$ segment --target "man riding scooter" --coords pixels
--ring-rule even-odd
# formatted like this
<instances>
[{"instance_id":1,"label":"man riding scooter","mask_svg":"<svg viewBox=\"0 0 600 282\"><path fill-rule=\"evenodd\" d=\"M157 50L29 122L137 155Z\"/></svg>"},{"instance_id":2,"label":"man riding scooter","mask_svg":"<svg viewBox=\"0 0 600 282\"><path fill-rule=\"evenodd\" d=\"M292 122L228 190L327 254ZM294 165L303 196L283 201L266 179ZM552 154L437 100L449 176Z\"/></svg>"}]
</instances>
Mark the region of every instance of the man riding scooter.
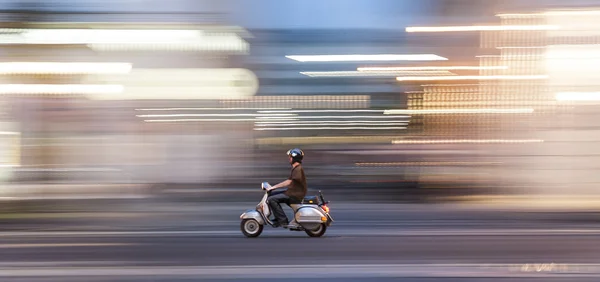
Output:
<instances>
[{"instance_id":1,"label":"man riding scooter","mask_svg":"<svg viewBox=\"0 0 600 282\"><path fill-rule=\"evenodd\" d=\"M289 187L286 191L274 194L268 197L267 201L275 217L274 226L277 227L282 226L285 228L292 228L296 226L290 226L286 215L280 204L284 203L288 205L301 203L307 193L307 184L305 174L302 165L302 161L305 153L299 148L295 148L288 151L287 154L292 167L290 177L284 181L271 187L270 190L272 190L284 187Z\"/></svg>"}]
</instances>

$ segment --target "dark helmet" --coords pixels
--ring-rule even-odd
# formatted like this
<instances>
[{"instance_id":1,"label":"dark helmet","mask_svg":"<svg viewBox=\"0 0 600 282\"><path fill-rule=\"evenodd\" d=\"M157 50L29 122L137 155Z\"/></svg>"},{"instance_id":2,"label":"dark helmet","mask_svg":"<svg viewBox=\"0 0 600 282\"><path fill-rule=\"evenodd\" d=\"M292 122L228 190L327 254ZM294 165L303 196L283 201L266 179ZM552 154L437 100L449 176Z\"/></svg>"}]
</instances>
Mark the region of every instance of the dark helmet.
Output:
<instances>
[{"instance_id":1,"label":"dark helmet","mask_svg":"<svg viewBox=\"0 0 600 282\"><path fill-rule=\"evenodd\" d=\"M288 156L292 157L293 162L297 162L302 163L303 157L304 157L304 153L301 149L297 148L296 148L289 150L287 153Z\"/></svg>"}]
</instances>

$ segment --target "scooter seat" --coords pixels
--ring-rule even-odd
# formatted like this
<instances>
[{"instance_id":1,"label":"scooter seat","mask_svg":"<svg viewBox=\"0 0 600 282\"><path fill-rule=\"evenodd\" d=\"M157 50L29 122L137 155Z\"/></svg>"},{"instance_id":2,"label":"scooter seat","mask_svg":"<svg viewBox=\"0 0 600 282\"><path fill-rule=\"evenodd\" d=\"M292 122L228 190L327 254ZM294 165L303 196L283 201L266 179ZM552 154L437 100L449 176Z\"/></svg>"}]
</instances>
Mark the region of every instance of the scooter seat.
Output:
<instances>
[{"instance_id":1,"label":"scooter seat","mask_svg":"<svg viewBox=\"0 0 600 282\"><path fill-rule=\"evenodd\" d=\"M303 198L302 204L318 204L319 202L319 200L317 196L307 196Z\"/></svg>"}]
</instances>

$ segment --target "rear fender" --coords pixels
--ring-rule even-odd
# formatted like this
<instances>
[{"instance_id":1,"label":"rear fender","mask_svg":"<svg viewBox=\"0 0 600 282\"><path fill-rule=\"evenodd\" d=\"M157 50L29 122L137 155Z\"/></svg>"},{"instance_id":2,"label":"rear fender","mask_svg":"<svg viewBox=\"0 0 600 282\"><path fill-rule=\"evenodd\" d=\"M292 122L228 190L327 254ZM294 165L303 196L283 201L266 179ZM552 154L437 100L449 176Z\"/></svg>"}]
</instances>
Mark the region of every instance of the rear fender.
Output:
<instances>
[{"instance_id":1,"label":"rear fender","mask_svg":"<svg viewBox=\"0 0 600 282\"><path fill-rule=\"evenodd\" d=\"M296 212L295 216L296 222L301 223L319 223L324 222L323 218L328 218L328 216L318 208L311 206L304 206L299 208Z\"/></svg>"}]
</instances>

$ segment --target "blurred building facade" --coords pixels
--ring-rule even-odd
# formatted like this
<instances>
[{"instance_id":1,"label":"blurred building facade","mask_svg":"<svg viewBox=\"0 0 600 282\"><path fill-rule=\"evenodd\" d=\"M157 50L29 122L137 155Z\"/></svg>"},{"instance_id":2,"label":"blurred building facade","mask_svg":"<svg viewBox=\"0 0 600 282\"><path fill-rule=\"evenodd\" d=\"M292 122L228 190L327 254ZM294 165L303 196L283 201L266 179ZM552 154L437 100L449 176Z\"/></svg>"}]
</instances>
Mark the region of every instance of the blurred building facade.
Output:
<instances>
[{"instance_id":1,"label":"blurred building facade","mask_svg":"<svg viewBox=\"0 0 600 282\"><path fill-rule=\"evenodd\" d=\"M124 12L42 11L25 7L3 13L0 50L4 55L2 81L4 181L54 183L155 183L250 187L261 181L275 181L287 177L285 150L299 146L307 152L307 171L314 186L415 188L442 187L450 188L535 189L546 187L593 187L597 181L593 165L583 165L583 156L594 150L594 131L589 128L595 106L557 100L556 93L593 92L596 87L592 67L571 76L561 61L548 61L547 52L596 52L589 46L570 46L595 44L594 13L570 21L571 15L494 15L499 11L515 10L534 13L536 5L501 2L474 5L469 1L443 1L420 20L428 25L468 25L484 21L492 25L569 25L568 31L522 30L472 32L406 33L397 29L317 29L289 28L249 29L231 24L227 16L217 12ZM308 61L294 57L337 54L418 54L435 56L448 59L375 62ZM397 71L361 71L363 68L405 68ZM66 69L53 63L86 63ZM571 147L575 138L587 142L576 150ZM14 65L15 62L51 63ZM564 168L577 164L577 171ZM468 79L447 79L462 76Z\"/></svg>"}]
</instances>

